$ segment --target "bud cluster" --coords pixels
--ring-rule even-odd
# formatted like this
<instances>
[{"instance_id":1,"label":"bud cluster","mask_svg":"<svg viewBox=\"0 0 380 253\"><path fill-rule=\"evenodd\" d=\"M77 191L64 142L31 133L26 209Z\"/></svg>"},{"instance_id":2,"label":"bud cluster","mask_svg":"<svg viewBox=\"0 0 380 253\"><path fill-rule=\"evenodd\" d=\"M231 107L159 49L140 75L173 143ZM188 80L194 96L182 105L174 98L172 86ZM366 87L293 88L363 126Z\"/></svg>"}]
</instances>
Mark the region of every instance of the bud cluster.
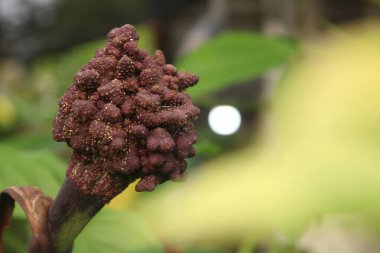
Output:
<instances>
[{"instance_id":1,"label":"bud cluster","mask_svg":"<svg viewBox=\"0 0 380 253\"><path fill-rule=\"evenodd\" d=\"M56 141L65 142L74 150L68 171L68 177L87 194L97 195L108 201L136 179L141 179L136 186L136 191L151 191L159 184L169 180L179 180L185 171L187 166L185 159L196 155L193 145L196 141L193 123L199 115L199 109L193 105L190 97L182 91L198 82L198 77L187 72L178 72L174 66L166 63L162 51L156 51L152 57L144 50L138 48L138 36L134 27L129 24L109 31L107 45L103 48L98 49L93 59L80 69L74 78L74 82L61 99L59 106L59 113L54 121L53 134Z\"/></svg>"}]
</instances>

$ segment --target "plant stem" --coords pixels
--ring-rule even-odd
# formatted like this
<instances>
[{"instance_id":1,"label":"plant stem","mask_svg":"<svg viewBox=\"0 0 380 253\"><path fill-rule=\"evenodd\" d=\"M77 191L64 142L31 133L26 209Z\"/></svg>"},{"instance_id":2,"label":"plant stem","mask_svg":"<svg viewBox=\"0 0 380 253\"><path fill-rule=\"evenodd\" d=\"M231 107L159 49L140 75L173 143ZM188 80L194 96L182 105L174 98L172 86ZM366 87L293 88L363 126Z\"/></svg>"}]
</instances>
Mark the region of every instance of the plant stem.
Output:
<instances>
[{"instance_id":1,"label":"plant stem","mask_svg":"<svg viewBox=\"0 0 380 253\"><path fill-rule=\"evenodd\" d=\"M71 253L73 245L75 239L82 230L95 215L104 205L104 203L100 197L95 196L85 195L78 187L73 184L69 178L66 178L64 183L61 188L59 193L49 210L48 218L49 230L49 235L52 253Z\"/></svg>"}]
</instances>

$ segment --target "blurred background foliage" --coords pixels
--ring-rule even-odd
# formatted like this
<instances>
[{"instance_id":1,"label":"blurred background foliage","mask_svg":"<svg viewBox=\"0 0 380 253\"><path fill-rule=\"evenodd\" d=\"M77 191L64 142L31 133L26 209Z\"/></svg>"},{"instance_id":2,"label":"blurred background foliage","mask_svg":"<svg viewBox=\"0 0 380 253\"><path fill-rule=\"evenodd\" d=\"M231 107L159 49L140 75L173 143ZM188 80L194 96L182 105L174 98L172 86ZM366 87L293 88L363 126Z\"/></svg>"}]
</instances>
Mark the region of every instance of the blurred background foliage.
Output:
<instances>
[{"instance_id":1,"label":"blurred background foliage","mask_svg":"<svg viewBox=\"0 0 380 253\"><path fill-rule=\"evenodd\" d=\"M140 46L150 52L162 48L168 61L180 68L200 75L200 83L188 91L202 111L197 127L199 141L196 145L198 155L189 161L189 177L185 184L166 183L151 193L135 193L132 186L119 196L89 224L77 240L74 252L177 252L196 253L229 252L245 253L252 252L380 252L379 156L380 142L380 75L380 23L376 21L380 11L379 1L349 0L266 0L156 1L152 0L132 1L18 0L0 0L0 188L16 185L35 185L53 198L63 181L70 150L62 144L55 143L51 136L51 125L57 111L59 98L69 86L76 71L92 57L96 49L104 44L106 33L113 27L128 23L136 24L140 37ZM209 127L208 112L217 105L232 105L241 113L241 125L236 133L229 135L218 135ZM5 238L5 252L26 252L30 231L21 210L16 209L13 223Z\"/></svg>"}]
</instances>

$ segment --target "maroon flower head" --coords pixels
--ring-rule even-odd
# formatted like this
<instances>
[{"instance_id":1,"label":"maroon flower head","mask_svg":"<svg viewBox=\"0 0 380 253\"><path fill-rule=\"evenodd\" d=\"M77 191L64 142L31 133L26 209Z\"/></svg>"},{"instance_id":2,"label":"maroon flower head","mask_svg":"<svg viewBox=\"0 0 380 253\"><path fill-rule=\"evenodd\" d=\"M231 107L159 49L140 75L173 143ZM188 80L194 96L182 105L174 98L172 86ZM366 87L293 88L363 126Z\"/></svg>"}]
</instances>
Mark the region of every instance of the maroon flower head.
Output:
<instances>
[{"instance_id":1,"label":"maroon flower head","mask_svg":"<svg viewBox=\"0 0 380 253\"><path fill-rule=\"evenodd\" d=\"M60 100L59 111L53 126L53 134L56 141L64 141L73 149L73 153L67 175L78 187L87 194L99 196L108 201L135 180L140 179L136 187L136 191L151 191L159 184L169 180L179 180L185 171L187 166L185 159L196 155L193 146L196 140L193 124L201 111L193 105L189 96L182 91L198 82L198 77L187 72L178 72L173 65L166 64L162 51L156 51L152 57L138 47L138 36L134 27L129 24L109 31L107 45L103 48L98 49L93 59L83 66L74 77L73 84Z\"/></svg>"}]
</instances>

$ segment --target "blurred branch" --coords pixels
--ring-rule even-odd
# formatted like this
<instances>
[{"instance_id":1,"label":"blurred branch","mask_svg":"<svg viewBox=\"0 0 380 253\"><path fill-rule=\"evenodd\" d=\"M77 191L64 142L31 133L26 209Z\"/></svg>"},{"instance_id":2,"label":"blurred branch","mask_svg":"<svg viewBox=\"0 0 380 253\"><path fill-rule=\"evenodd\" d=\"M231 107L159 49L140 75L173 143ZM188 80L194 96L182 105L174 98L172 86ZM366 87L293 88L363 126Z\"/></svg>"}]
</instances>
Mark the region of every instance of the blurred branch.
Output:
<instances>
[{"instance_id":1,"label":"blurred branch","mask_svg":"<svg viewBox=\"0 0 380 253\"><path fill-rule=\"evenodd\" d=\"M208 8L206 12L187 33L183 40L183 42L178 51L177 56L180 56L198 47L207 40L214 35L217 30L219 30L225 21L226 18L227 2L226 0L208 0Z\"/></svg>"}]
</instances>

